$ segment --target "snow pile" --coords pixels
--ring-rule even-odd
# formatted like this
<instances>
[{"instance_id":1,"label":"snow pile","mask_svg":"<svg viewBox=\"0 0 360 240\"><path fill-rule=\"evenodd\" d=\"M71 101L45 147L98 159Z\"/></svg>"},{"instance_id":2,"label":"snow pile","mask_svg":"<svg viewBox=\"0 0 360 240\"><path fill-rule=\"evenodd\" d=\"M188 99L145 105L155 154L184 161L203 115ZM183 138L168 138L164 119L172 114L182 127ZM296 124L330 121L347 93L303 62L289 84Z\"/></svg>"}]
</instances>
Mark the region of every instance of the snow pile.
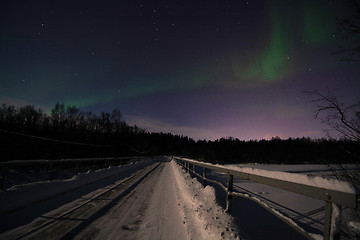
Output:
<instances>
[{"instance_id":1,"label":"snow pile","mask_svg":"<svg viewBox=\"0 0 360 240\"><path fill-rule=\"evenodd\" d=\"M351 229L352 232L357 235L358 238L360 235L360 222L354 221L349 221L348 224L348 228Z\"/></svg>"},{"instance_id":2,"label":"snow pile","mask_svg":"<svg viewBox=\"0 0 360 240\"><path fill-rule=\"evenodd\" d=\"M94 171L89 171L85 173L80 173L76 175L69 179L64 180L42 181L29 183L21 185L14 186L5 191L0 191L0 213L9 212L13 211L17 209L25 207L35 202L39 202L84 186L84 185L93 183L102 179L108 178L120 173L131 167L131 164L128 165L115 167L110 167L106 169L102 169Z\"/></svg>"},{"instance_id":3,"label":"snow pile","mask_svg":"<svg viewBox=\"0 0 360 240\"><path fill-rule=\"evenodd\" d=\"M278 171L271 171L253 168L239 167L228 167L231 169L259 176L267 177L280 180L296 183L317 187L326 189L333 190L350 193L356 193L355 189L350 183L331 178L325 178L317 176L310 176L301 174L293 173L289 173Z\"/></svg>"},{"instance_id":4,"label":"snow pile","mask_svg":"<svg viewBox=\"0 0 360 240\"><path fill-rule=\"evenodd\" d=\"M349 239L360 239L360 217L359 210L355 210L348 208L346 208L342 210L341 214L343 218L342 217L341 224L341 228L349 237Z\"/></svg>"},{"instance_id":5,"label":"snow pile","mask_svg":"<svg viewBox=\"0 0 360 240\"><path fill-rule=\"evenodd\" d=\"M198 182L196 178L191 178L189 175L173 162L172 163L176 180L177 196L180 209L183 215L184 221L189 239L240 239L239 235L239 231L232 217L225 213L224 209L217 204L215 194L214 188L210 186L203 188L202 184Z\"/></svg>"}]
</instances>

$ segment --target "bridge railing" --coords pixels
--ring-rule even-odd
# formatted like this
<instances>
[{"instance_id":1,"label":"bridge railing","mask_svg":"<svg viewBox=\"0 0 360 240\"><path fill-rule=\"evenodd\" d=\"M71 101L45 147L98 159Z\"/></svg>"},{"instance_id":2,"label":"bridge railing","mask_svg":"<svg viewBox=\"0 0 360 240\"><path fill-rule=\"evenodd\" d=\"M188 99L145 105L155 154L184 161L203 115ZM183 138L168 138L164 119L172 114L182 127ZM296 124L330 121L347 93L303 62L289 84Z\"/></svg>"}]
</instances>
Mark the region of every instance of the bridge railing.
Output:
<instances>
[{"instance_id":1,"label":"bridge railing","mask_svg":"<svg viewBox=\"0 0 360 240\"><path fill-rule=\"evenodd\" d=\"M178 157L172 157L177 163L185 168L192 176L195 175L202 179L203 186L206 187L207 181L219 185L226 193L226 212L231 213L231 208L232 196L246 198L254 200L251 196L233 191L233 178L235 177L248 180L292 192L321 200L325 202L325 214L323 236L324 240L334 239L332 235L336 233L331 231L331 227L333 219L333 207L336 206L340 211L342 206L352 208L354 209L359 207L359 196L358 194L308 185L300 183L282 180L270 177L229 169L225 167L212 165L210 164L182 158ZM220 173L227 174L227 186L225 186L221 183L213 179L209 179L207 176L207 169L210 169ZM309 239L314 239L314 237L298 226L295 225L287 219L276 214L275 215ZM195 166L202 167L202 174L198 174L195 170ZM268 210L273 213L272 209L268 207L264 207Z\"/></svg>"},{"instance_id":2,"label":"bridge railing","mask_svg":"<svg viewBox=\"0 0 360 240\"><path fill-rule=\"evenodd\" d=\"M71 168L79 169L85 167L89 170L90 169L96 170L95 169L103 168L111 166L120 165L126 163L128 160L141 158L143 157L115 157L111 158L92 158L72 159L50 160L16 160L4 162L0 162L0 189L5 191L8 175L9 170L16 168L36 169L40 168L45 171L49 180L53 180L53 174L55 170L61 166L71 165Z\"/></svg>"}]
</instances>

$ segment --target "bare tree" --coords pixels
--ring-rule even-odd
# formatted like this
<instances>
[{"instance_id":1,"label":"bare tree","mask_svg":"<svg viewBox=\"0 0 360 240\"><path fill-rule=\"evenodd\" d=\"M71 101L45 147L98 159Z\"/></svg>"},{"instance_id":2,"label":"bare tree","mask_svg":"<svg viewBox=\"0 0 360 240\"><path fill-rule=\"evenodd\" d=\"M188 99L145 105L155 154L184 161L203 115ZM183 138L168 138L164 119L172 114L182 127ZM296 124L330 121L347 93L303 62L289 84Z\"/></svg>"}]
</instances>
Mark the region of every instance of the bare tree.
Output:
<instances>
[{"instance_id":1,"label":"bare tree","mask_svg":"<svg viewBox=\"0 0 360 240\"><path fill-rule=\"evenodd\" d=\"M329 130L334 130L338 133L343 137L350 140L355 141L360 141L360 102L348 106L343 103L339 101L338 97L330 92L324 94L319 91L315 90L316 91L305 91L306 94L310 95L310 97L314 97L311 101L317 104L316 110L314 112L314 118L318 118L321 117L321 120L327 124L331 129Z\"/></svg>"},{"instance_id":2,"label":"bare tree","mask_svg":"<svg viewBox=\"0 0 360 240\"><path fill-rule=\"evenodd\" d=\"M121 124L121 120L122 116L120 111L119 109L115 109L111 112L110 119L114 129L115 133L119 134L120 132Z\"/></svg>"},{"instance_id":3,"label":"bare tree","mask_svg":"<svg viewBox=\"0 0 360 240\"><path fill-rule=\"evenodd\" d=\"M325 94L318 91L306 91L305 93L309 94L314 99L311 101L317 104L316 110L314 112L314 118L319 118L329 126L331 130L335 131L342 137L349 140L354 144L360 147L360 101L356 104L348 106L340 102L339 98L330 92ZM346 181L350 183L355 187L357 191L360 191L360 172L357 165L344 164L340 162L336 164L328 164L329 168L337 179ZM348 225L346 219L342 222L340 230L341 239L360 239L360 232L355 230ZM360 220L360 213L359 209L353 210L345 209L347 218ZM346 148L344 152L348 153L349 161L359 163L360 156L353 154Z\"/></svg>"},{"instance_id":4,"label":"bare tree","mask_svg":"<svg viewBox=\"0 0 360 240\"><path fill-rule=\"evenodd\" d=\"M65 118L66 117L65 110L65 105L62 103L56 103L56 104L52 110L51 111L51 121L54 129L58 130L59 127L63 127Z\"/></svg>"},{"instance_id":5,"label":"bare tree","mask_svg":"<svg viewBox=\"0 0 360 240\"><path fill-rule=\"evenodd\" d=\"M341 61L360 61L360 0L349 0L349 14L342 18L337 19L338 30L338 34L342 36L343 40L346 45L341 46L338 50L333 53L342 56Z\"/></svg>"}]
</instances>

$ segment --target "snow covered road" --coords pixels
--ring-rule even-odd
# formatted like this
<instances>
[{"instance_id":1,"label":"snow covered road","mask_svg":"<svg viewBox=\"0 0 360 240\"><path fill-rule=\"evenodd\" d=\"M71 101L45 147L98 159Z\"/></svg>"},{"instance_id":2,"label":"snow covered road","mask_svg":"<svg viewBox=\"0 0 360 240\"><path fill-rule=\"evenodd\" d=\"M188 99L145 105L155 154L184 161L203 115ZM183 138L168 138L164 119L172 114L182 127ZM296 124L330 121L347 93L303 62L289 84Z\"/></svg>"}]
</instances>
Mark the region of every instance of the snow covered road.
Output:
<instances>
[{"instance_id":1,"label":"snow covered road","mask_svg":"<svg viewBox=\"0 0 360 240\"><path fill-rule=\"evenodd\" d=\"M114 174L106 186L102 186L47 212L20 226L10 229L5 228L0 235L0 239L237 239L239 234L231 216L227 215L221 207L216 204L214 188L207 186L204 190L200 183L188 176L174 163L165 158L160 158L148 164L143 165L129 176L114 180ZM17 209L1 215L1 225L6 224L7 219L16 217L21 222L21 216L37 204L32 204L26 207ZM56 202L64 193L43 202L37 203L39 206L48 204L47 202ZM4 199L2 195L0 195L0 200Z\"/></svg>"}]
</instances>

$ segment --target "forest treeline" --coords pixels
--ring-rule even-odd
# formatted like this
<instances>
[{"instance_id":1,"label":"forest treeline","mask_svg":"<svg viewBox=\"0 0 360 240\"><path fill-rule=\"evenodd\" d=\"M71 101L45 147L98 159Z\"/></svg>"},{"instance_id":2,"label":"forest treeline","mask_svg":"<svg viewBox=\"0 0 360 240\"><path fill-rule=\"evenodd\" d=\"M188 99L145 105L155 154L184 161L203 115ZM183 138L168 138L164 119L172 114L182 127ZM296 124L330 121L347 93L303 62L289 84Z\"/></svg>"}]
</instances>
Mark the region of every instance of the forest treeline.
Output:
<instances>
[{"instance_id":1,"label":"forest treeline","mask_svg":"<svg viewBox=\"0 0 360 240\"><path fill-rule=\"evenodd\" d=\"M359 162L360 150L359 142L339 140L300 138L283 140L279 138L274 138L270 140L250 141L243 141L233 137L223 138L213 141L200 140L196 141L186 136L175 135L168 133L151 133L135 125L131 126L124 121L119 108L109 112L94 113L82 111L75 106L57 103L48 114L43 111L31 105L19 107L3 104L0 108L0 151L1 161L5 161L17 159L51 159L97 157L133 156L138 155L150 156L161 155L178 155L215 163L247 163L251 162L262 163L350 163Z\"/></svg>"},{"instance_id":2,"label":"forest treeline","mask_svg":"<svg viewBox=\"0 0 360 240\"><path fill-rule=\"evenodd\" d=\"M136 155L142 153L136 149L140 149L141 141L137 138L140 134L144 134L145 130L135 126L131 126L122 120L121 110L115 109L111 112L102 112L98 114L90 111L86 112L82 111L75 106L58 103L51 110L49 114L31 105L20 107L16 107L4 104L0 107L0 119L1 141L1 152L2 159L24 159L48 158L52 159L76 157L96 157Z\"/></svg>"}]
</instances>

